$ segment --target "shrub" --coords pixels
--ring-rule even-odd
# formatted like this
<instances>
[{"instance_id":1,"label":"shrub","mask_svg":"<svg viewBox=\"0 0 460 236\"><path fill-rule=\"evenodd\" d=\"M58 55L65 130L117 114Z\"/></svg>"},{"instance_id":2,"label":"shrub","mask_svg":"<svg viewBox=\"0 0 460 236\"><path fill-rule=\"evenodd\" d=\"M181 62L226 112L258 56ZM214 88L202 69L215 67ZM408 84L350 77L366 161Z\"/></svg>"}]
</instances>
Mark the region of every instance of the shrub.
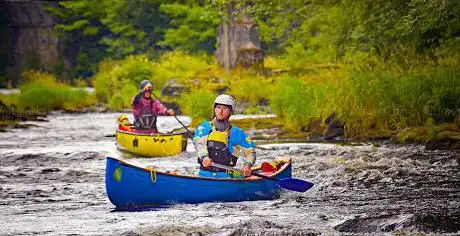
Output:
<instances>
[{"instance_id":1,"label":"shrub","mask_svg":"<svg viewBox=\"0 0 460 236\"><path fill-rule=\"evenodd\" d=\"M123 99L123 107L125 108L129 108L132 101L133 97L137 95L138 91L137 87L132 84L127 84L122 88L121 92L121 96Z\"/></svg>"},{"instance_id":2,"label":"shrub","mask_svg":"<svg viewBox=\"0 0 460 236\"><path fill-rule=\"evenodd\" d=\"M69 109L71 110L83 107L94 103L92 96L82 89L75 89L67 85L57 82L56 78L51 74L38 71L26 71L21 76L26 83L20 87L21 91L18 100L18 107L24 109L50 110L61 109Z\"/></svg>"},{"instance_id":3,"label":"shrub","mask_svg":"<svg viewBox=\"0 0 460 236\"><path fill-rule=\"evenodd\" d=\"M172 78L185 79L195 76L198 73L196 72L205 71L210 68L210 63L211 59L208 55L204 54L198 54L194 55L185 53L181 51L172 51L174 52L169 52L162 55L157 63L155 63L154 68L153 80L155 84L154 86L158 88L162 88L166 81Z\"/></svg>"},{"instance_id":4,"label":"shrub","mask_svg":"<svg viewBox=\"0 0 460 236\"><path fill-rule=\"evenodd\" d=\"M193 91L190 93L184 94L179 100L179 104L184 113L185 114L192 117L193 121L193 124L197 124L205 120L209 120L212 116L213 112L213 103L216 95L208 91Z\"/></svg>"},{"instance_id":5,"label":"shrub","mask_svg":"<svg viewBox=\"0 0 460 236\"><path fill-rule=\"evenodd\" d=\"M96 90L96 96L100 102L108 103L115 94L120 94L126 100L130 100L137 91L139 85L142 80L150 80L153 84L153 88L157 90L161 89L167 81L172 78L187 79L194 76L197 71L206 70L209 66L208 61L211 59L205 55L192 55L177 51L163 54L160 58L158 62L153 62L143 55L134 56L130 56L122 60L106 60L100 63L98 71L93 80L93 85Z\"/></svg>"},{"instance_id":6,"label":"shrub","mask_svg":"<svg viewBox=\"0 0 460 236\"><path fill-rule=\"evenodd\" d=\"M270 97L271 107L275 114L285 119L285 128L292 130L298 130L314 117L318 116L318 104L321 100L319 93L322 91L319 86L307 86L307 84L293 77L286 76L278 81L275 87L274 93Z\"/></svg>"},{"instance_id":7,"label":"shrub","mask_svg":"<svg viewBox=\"0 0 460 236\"><path fill-rule=\"evenodd\" d=\"M125 106L124 102L124 98L119 94L113 95L110 101L110 106L112 110L118 111L123 110L121 109Z\"/></svg>"},{"instance_id":8,"label":"shrub","mask_svg":"<svg viewBox=\"0 0 460 236\"><path fill-rule=\"evenodd\" d=\"M246 101L252 106L256 106L261 99L267 99L268 101L269 96L273 93L273 89L274 85L272 79L268 78L265 78L261 76L247 76L247 75L242 78L238 79L231 79L230 90L232 94L237 100L241 102Z\"/></svg>"},{"instance_id":9,"label":"shrub","mask_svg":"<svg viewBox=\"0 0 460 236\"><path fill-rule=\"evenodd\" d=\"M96 91L96 96L100 102L106 102L111 101L112 96L119 94L123 88L128 85L135 88L139 85L142 80L150 80L154 83L153 79L154 71L154 67L153 62L149 60L143 54L138 56L130 56L123 60L116 61L108 60L101 62L97 73L93 80L93 85ZM127 89L131 91L133 89Z\"/></svg>"}]
</instances>

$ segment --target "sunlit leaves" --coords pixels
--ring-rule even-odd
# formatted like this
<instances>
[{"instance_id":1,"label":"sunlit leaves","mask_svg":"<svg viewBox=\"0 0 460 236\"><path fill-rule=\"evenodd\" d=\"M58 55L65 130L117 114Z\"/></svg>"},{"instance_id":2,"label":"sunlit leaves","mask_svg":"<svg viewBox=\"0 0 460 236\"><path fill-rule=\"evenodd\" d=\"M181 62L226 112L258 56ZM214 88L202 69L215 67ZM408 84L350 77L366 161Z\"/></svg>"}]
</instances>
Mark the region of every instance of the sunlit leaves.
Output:
<instances>
[{"instance_id":1,"label":"sunlit leaves","mask_svg":"<svg viewBox=\"0 0 460 236\"><path fill-rule=\"evenodd\" d=\"M160 46L174 48L190 51L194 51L205 50L211 53L215 50L216 34L216 30L217 26L220 22L219 16L198 5L194 6L190 6L179 4L163 4L160 8L161 11L171 17L170 27L166 30L164 39L157 44Z\"/></svg>"}]
</instances>

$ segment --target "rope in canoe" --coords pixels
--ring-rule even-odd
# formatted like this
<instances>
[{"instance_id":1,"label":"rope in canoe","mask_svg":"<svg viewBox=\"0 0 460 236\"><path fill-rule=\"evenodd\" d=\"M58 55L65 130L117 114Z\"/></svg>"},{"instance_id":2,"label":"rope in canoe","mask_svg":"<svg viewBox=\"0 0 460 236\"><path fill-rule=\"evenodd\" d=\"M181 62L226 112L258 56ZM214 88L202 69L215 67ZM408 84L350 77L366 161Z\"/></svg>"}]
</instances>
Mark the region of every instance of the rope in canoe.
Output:
<instances>
[{"instance_id":1,"label":"rope in canoe","mask_svg":"<svg viewBox=\"0 0 460 236\"><path fill-rule=\"evenodd\" d=\"M152 183L156 183L157 179L156 172L154 168L153 167L149 167L150 175Z\"/></svg>"}]
</instances>

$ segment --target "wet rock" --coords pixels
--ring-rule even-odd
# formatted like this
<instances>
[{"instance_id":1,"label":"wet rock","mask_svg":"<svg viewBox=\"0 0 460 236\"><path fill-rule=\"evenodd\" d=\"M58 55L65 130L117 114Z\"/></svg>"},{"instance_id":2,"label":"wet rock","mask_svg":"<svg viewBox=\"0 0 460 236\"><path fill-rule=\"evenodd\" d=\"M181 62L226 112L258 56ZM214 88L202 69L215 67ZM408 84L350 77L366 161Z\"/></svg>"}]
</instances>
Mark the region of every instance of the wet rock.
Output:
<instances>
[{"instance_id":1,"label":"wet rock","mask_svg":"<svg viewBox=\"0 0 460 236\"><path fill-rule=\"evenodd\" d=\"M341 180L337 180L333 182L332 181L332 186L335 187L343 187L347 186L347 183Z\"/></svg>"},{"instance_id":2,"label":"wet rock","mask_svg":"<svg viewBox=\"0 0 460 236\"><path fill-rule=\"evenodd\" d=\"M222 94L228 91L229 89L229 87L225 86L221 87L219 87L215 89L216 93L218 94ZM242 112L240 109L239 112Z\"/></svg>"},{"instance_id":3,"label":"wet rock","mask_svg":"<svg viewBox=\"0 0 460 236\"><path fill-rule=\"evenodd\" d=\"M260 98L257 103L258 106L268 106L270 105L270 101L266 98Z\"/></svg>"},{"instance_id":4,"label":"wet rock","mask_svg":"<svg viewBox=\"0 0 460 236\"><path fill-rule=\"evenodd\" d=\"M460 150L460 136L456 136L452 137L444 137L437 139L430 140L425 146L426 150Z\"/></svg>"},{"instance_id":5,"label":"wet rock","mask_svg":"<svg viewBox=\"0 0 460 236\"><path fill-rule=\"evenodd\" d=\"M311 236L322 235L319 233L312 229L297 228L290 226L278 224L274 224L273 222L256 220L253 222L246 222L242 224L233 225L227 226L224 229L217 233L212 235L216 235L222 236L220 235L231 236L244 236L254 235L275 236L283 235L298 236ZM273 227L273 225L277 225L277 227Z\"/></svg>"},{"instance_id":6,"label":"wet rock","mask_svg":"<svg viewBox=\"0 0 460 236\"><path fill-rule=\"evenodd\" d=\"M353 232L366 233L386 231L391 231L390 227L381 227L385 224L381 224L386 220L387 220L392 216L384 216L366 217L356 216L355 218L347 220L340 224L333 227L336 230L340 232Z\"/></svg>"},{"instance_id":7,"label":"wet rock","mask_svg":"<svg viewBox=\"0 0 460 236\"><path fill-rule=\"evenodd\" d=\"M124 236L141 236L143 235L132 231L128 231L126 232L125 232L119 235Z\"/></svg>"},{"instance_id":8,"label":"wet rock","mask_svg":"<svg viewBox=\"0 0 460 236\"><path fill-rule=\"evenodd\" d=\"M96 152L88 151L84 151L86 152L73 153L69 153L72 154L68 157L73 159L75 160L77 159L90 160L96 159L100 157L101 157L100 153Z\"/></svg>"},{"instance_id":9,"label":"wet rock","mask_svg":"<svg viewBox=\"0 0 460 236\"><path fill-rule=\"evenodd\" d=\"M429 160L430 158L430 156L422 154L416 153L412 154L411 154L406 157L406 158L416 160Z\"/></svg>"},{"instance_id":10,"label":"wet rock","mask_svg":"<svg viewBox=\"0 0 460 236\"><path fill-rule=\"evenodd\" d=\"M189 236L208 235L213 233L217 230L211 227L200 227L190 226L166 225L162 225L164 226L156 227L150 227L144 228L139 230L139 233L135 234L137 232L130 231L125 233L130 233L126 235L130 235L155 236Z\"/></svg>"},{"instance_id":11,"label":"wet rock","mask_svg":"<svg viewBox=\"0 0 460 236\"><path fill-rule=\"evenodd\" d=\"M6 156L0 159L0 165L12 165L21 166L21 168L31 167L34 168L38 166L43 166L48 164L46 163L54 163L56 162L56 158L49 156L46 154L42 154L38 155L34 154L26 154L22 155L12 155Z\"/></svg>"},{"instance_id":12,"label":"wet rock","mask_svg":"<svg viewBox=\"0 0 460 236\"><path fill-rule=\"evenodd\" d=\"M454 213L451 215L447 214L431 213L430 212L421 214L415 216L413 222L415 224L416 228L425 232L453 233L457 233L460 232L460 215L457 214L460 212Z\"/></svg>"},{"instance_id":13,"label":"wet rock","mask_svg":"<svg viewBox=\"0 0 460 236\"><path fill-rule=\"evenodd\" d=\"M184 85L179 83L177 79L169 79L163 87L161 93L162 96L171 96L176 97L180 96L183 92L187 92L190 90Z\"/></svg>"},{"instance_id":14,"label":"wet rock","mask_svg":"<svg viewBox=\"0 0 460 236\"><path fill-rule=\"evenodd\" d=\"M323 134L325 127L321 124L323 124L321 119L317 119L310 122L304 127L302 127L301 131L309 133L310 137L309 136L310 140L321 140L323 136Z\"/></svg>"},{"instance_id":15,"label":"wet rock","mask_svg":"<svg viewBox=\"0 0 460 236\"><path fill-rule=\"evenodd\" d=\"M33 169L28 167L20 167L15 170L18 172L29 172L33 171Z\"/></svg>"},{"instance_id":16,"label":"wet rock","mask_svg":"<svg viewBox=\"0 0 460 236\"><path fill-rule=\"evenodd\" d=\"M295 201L298 203L303 204L307 204L311 202L311 199L301 196L299 196L295 198Z\"/></svg>"},{"instance_id":17,"label":"wet rock","mask_svg":"<svg viewBox=\"0 0 460 236\"><path fill-rule=\"evenodd\" d=\"M324 137L327 140L336 140L344 137L345 133L344 129L345 125L340 121L337 119L335 114L333 113L323 122L328 126L325 134Z\"/></svg>"},{"instance_id":18,"label":"wet rock","mask_svg":"<svg viewBox=\"0 0 460 236\"><path fill-rule=\"evenodd\" d=\"M61 170L58 168L45 168L47 169L43 169L42 168L41 173L49 173L58 172Z\"/></svg>"},{"instance_id":19,"label":"wet rock","mask_svg":"<svg viewBox=\"0 0 460 236\"><path fill-rule=\"evenodd\" d=\"M318 216L317 214L317 218L322 219L320 220L327 221L328 219L328 217L327 216L323 214L319 214Z\"/></svg>"}]
</instances>

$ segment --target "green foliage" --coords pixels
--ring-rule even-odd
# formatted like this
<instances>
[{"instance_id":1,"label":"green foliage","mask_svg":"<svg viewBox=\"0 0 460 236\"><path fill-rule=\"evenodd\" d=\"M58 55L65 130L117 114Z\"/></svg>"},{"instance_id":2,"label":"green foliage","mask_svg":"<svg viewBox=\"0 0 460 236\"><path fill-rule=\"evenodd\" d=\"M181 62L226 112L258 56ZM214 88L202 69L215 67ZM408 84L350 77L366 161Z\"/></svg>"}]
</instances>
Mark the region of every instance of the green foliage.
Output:
<instances>
[{"instance_id":1,"label":"green foliage","mask_svg":"<svg viewBox=\"0 0 460 236\"><path fill-rule=\"evenodd\" d=\"M435 66L428 66L413 68L409 71L403 70L396 65L384 64L384 67L356 67L351 65L332 70L325 69L293 78L288 76L278 81L270 101L272 110L279 116L284 119L286 128L294 130L299 130L314 118L324 119L334 112L335 116L347 125L347 135L360 135L370 129L383 130L401 130L409 127L426 126L431 123L453 122L459 116L460 112L460 82L458 69L453 71L446 71ZM383 64L376 61L378 65Z\"/></svg>"},{"instance_id":2,"label":"green foliage","mask_svg":"<svg viewBox=\"0 0 460 236\"><path fill-rule=\"evenodd\" d=\"M460 72L446 71L438 72L433 75L432 74L434 82L430 91L432 96L429 98L424 107L424 115L426 116L433 117L438 123L445 122L452 122L458 117L460 117Z\"/></svg>"},{"instance_id":3,"label":"green foliage","mask_svg":"<svg viewBox=\"0 0 460 236\"><path fill-rule=\"evenodd\" d=\"M119 111L122 110L123 107L125 107L125 99L119 94L115 94L115 95L111 97L110 104L111 110Z\"/></svg>"},{"instance_id":4,"label":"green foliage","mask_svg":"<svg viewBox=\"0 0 460 236\"><path fill-rule=\"evenodd\" d=\"M16 108L19 106L19 102L20 94L18 93L13 93L11 94L0 94L0 101L9 107Z\"/></svg>"},{"instance_id":5,"label":"green foliage","mask_svg":"<svg viewBox=\"0 0 460 236\"><path fill-rule=\"evenodd\" d=\"M364 117L366 113L370 118L383 121L387 124L389 128L398 130L412 126L424 125L428 119L435 118L438 122L449 121L453 121L460 106L460 102L454 98L459 96L460 90L459 73L439 73L435 71L430 73L424 72L420 74L413 72L393 75L387 72L382 71L368 72L360 72L351 74L346 86L350 91L353 96L353 104L355 109L346 111L342 113L345 117L354 118L358 116ZM451 114L442 114L448 112Z\"/></svg>"},{"instance_id":6,"label":"green foliage","mask_svg":"<svg viewBox=\"0 0 460 236\"><path fill-rule=\"evenodd\" d=\"M50 13L59 19L59 23L55 27L59 33L59 37L64 44L65 50L69 52L71 57L75 57L74 68L76 76L82 76L86 77L90 75L95 71L95 67L100 60L108 54L106 52L107 48L100 41L103 36L109 33L106 27L102 24L101 19L105 16L107 1L77 0L79 1L60 1L58 7L49 6L47 9Z\"/></svg>"},{"instance_id":7,"label":"green foliage","mask_svg":"<svg viewBox=\"0 0 460 236\"><path fill-rule=\"evenodd\" d=\"M103 0L99 1L83 0L75 1L63 1L59 2L59 7L49 7L48 10L60 19L60 23L56 25L56 29L60 32L63 39L68 50L76 53L76 70L78 75L85 76L92 74L95 70L94 66L105 57L118 58L122 58L132 54L145 53L150 51L154 45L162 39L164 29L168 22L166 17L159 9L160 3L154 0L140 1L114 0Z\"/></svg>"},{"instance_id":8,"label":"green foliage","mask_svg":"<svg viewBox=\"0 0 460 236\"><path fill-rule=\"evenodd\" d=\"M184 80L194 76L197 72L206 70L210 66L208 63L210 57L204 54L200 55L191 55L180 51L164 53L159 59L159 62L153 62L143 55L134 56L130 56L122 60L107 60L100 63L98 72L93 80L93 86L95 87L97 99L101 102L106 103L110 102L112 98L115 94L119 94L124 97L123 107L128 107L133 96L137 94L139 85L142 80L150 80L153 84L155 90L161 89L168 79L174 78Z\"/></svg>"},{"instance_id":9,"label":"green foliage","mask_svg":"<svg viewBox=\"0 0 460 236\"><path fill-rule=\"evenodd\" d=\"M267 114L267 112L261 112L259 106L251 106L247 107L244 111L244 114L252 115L253 114Z\"/></svg>"},{"instance_id":10,"label":"green foliage","mask_svg":"<svg viewBox=\"0 0 460 236\"><path fill-rule=\"evenodd\" d=\"M130 56L125 59L116 61L114 60L108 60L100 63L98 72L93 79L93 85L96 91L96 96L99 101L107 103L107 102L111 101L113 95L120 93L124 89L121 95L125 96L126 95L130 97L125 99L131 99L133 92L133 87L137 88L142 80L151 80L155 85L154 72L154 64L145 56L139 55L141 56Z\"/></svg>"},{"instance_id":11,"label":"green foliage","mask_svg":"<svg viewBox=\"0 0 460 236\"><path fill-rule=\"evenodd\" d=\"M230 82L231 82L230 87L230 91L237 101L247 101L251 106L256 106L260 100L265 99L263 100L268 100L273 93L274 89L273 81L269 78L265 78L261 76L253 75L246 75L241 78L232 78Z\"/></svg>"},{"instance_id":12,"label":"green foliage","mask_svg":"<svg viewBox=\"0 0 460 236\"><path fill-rule=\"evenodd\" d=\"M445 42L459 37L460 27L459 21L460 9L460 3L456 1L392 0L376 0L372 1L362 0L310 1L295 0L285 1L270 0L262 1L255 1L248 5L246 0L238 0L234 6L242 11L249 13L260 26L262 41L273 50L286 51L288 59L296 63L291 67L314 63L334 62L348 55L352 55L357 52L363 52L385 58L395 55L419 54L432 53ZM229 1L220 1L217 5L225 10Z\"/></svg>"},{"instance_id":13,"label":"green foliage","mask_svg":"<svg viewBox=\"0 0 460 236\"><path fill-rule=\"evenodd\" d=\"M130 83L128 84L127 84L122 88L120 93L123 100L124 107L126 108L130 107L133 97L136 96L139 91L138 88L131 83Z\"/></svg>"},{"instance_id":14,"label":"green foliage","mask_svg":"<svg viewBox=\"0 0 460 236\"><path fill-rule=\"evenodd\" d=\"M63 84L58 82L55 76L49 73L40 71L30 70L26 71L21 74L21 79L24 83L21 87L21 91L26 91L30 88L41 87L54 88L58 89L60 88L67 87L67 86Z\"/></svg>"},{"instance_id":15,"label":"green foliage","mask_svg":"<svg viewBox=\"0 0 460 236\"><path fill-rule=\"evenodd\" d=\"M154 65L153 69L155 72L153 75L154 87L158 88L162 88L166 81L172 78L183 79L187 79L194 76L197 72L204 71L210 68L211 57L205 54L190 54L180 51L174 51L172 52L164 53Z\"/></svg>"},{"instance_id":16,"label":"green foliage","mask_svg":"<svg viewBox=\"0 0 460 236\"><path fill-rule=\"evenodd\" d=\"M177 3L173 4L162 4L160 10L172 18L171 23L171 27L166 30L164 39L157 44L157 45L189 51L199 51L203 50L211 53L214 51L216 42L216 29L220 21L219 17L211 11L207 11L204 7L197 5L192 5L192 6Z\"/></svg>"},{"instance_id":17,"label":"green foliage","mask_svg":"<svg viewBox=\"0 0 460 236\"><path fill-rule=\"evenodd\" d=\"M84 78L77 78L73 81L75 81L75 86L77 87L84 88L89 86L89 83L88 85L89 80Z\"/></svg>"},{"instance_id":18,"label":"green foliage","mask_svg":"<svg viewBox=\"0 0 460 236\"><path fill-rule=\"evenodd\" d=\"M120 59L130 55L144 54L152 58L156 58L163 49L178 49L195 52L203 50L209 53L214 50L216 29L219 19L216 15L206 9L201 1L174 1L152 0L135 1L127 0L102 0L98 1L86 0L76 0L74 1L59 1L59 7L48 7L48 9L55 17L59 18L59 22L56 26L65 45L67 51L71 53L71 57L76 56L75 66L76 76L90 77L96 70L96 65L105 58Z\"/></svg>"},{"instance_id":19,"label":"green foliage","mask_svg":"<svg viewBox=\"0 0 460 236\"><path fill-rule=\"evenodd\" d=\"M414 129L407 129L400 132L397 137L398 142L403 143L415 142L422 143L422 142L430 139L430 137L426 130L422 128L416 128Z\"/></svg>"},{"instance_id":20,"label":"green foliage","mask_svg":"<svg viewBox=\"0 0 460 236\"><path fill-rule=\"evenodd\" d=\"M212 118L213 110L213 103L216 95L208 91L194 91L184 95L180 97L179 104L183 112L183 113L187 115L192 117L194 125Z\"/></svg>"},{"instance_id":21,"label":"green foliage","mask_svg":"<svg viewBox=\"0 0 460 236\"><path fill-rule=\"evenodd\" d=\"M63 104L62 108L64 109L71 110L80 109L95 104L95 99L86 91L82 89L72 88L69 89L60 91L60 96L63 101Z\"/></svg>"},{"instance_id":22,"label":"green foliage","mask_svg":"<svg viewBox=\"0 0 460 236\"><path fill-rule=\"evenodd\" d=\"M94 99L86 91L79 89L75 89L67 85L57 82L55 76L44 72L34 71L27 71L22 74L22 80L27 82L20 87L21 92L18 98L18 108L23 109L44 110L49 111L59 109L73 110L94 104Z\"/></svg>"},{"instance_id":23,"label":"green foliage","mask_svg":"<svg viewBox=\"0 0 460 236\"><path fill-rule=\"evenodd\" d=\"M321 102L324 98L322 94L324 90L321 84L317 83L316 86L308 85L304 82L292 77L286 76L278 81L275 88L275 93L270 97L271 107L275 114L285 119L286 120L285 127L291 130L298 130L309 122L313 118L317 117Z\"/></svg>"},{"instance_id":24,"label":"green foliage","mask_svg":"<svg viewBox=\"0 0 460 236\"><path fill-rule=\"evenodd\" d=\"M278 69L276 70L284 69L287 67L286 62L287 61L282 59L282 58L274 56L266 56L264 59L264 68L267 69Z\"/></svg>"},{"instance_id":25,"label":"green foliage","mask_svg":"<svg viewBox=\"0 0 460 236\"><path fill-rule=\"evenodd\" d=\"M21 93L21 95L19 99L20 103L20 108L38 110L47 110L49 111L61 108L63 107L63 102L59 98L59 94L58 90L50 88L42 87L35 88L31 88ZM47 98L45 99L38 99L40 98Z\"/></svg>"},{"instance_id":26,"label":"green foliage","mask_svg":"<svg viewBox=\"0 0 460 236\"><path fill-rule=\"evenodd\" d=\"M133 53L146 52L148 46L157 43L162 37L162 32L167 22L166 16L159 11L160 3L154 0L140 1L112 0L90 1L92 0L77 0L79 1L59 2L60 7L56 8L48 8L54 15L60 18L62 23L58 24L56 28L68 36L68 40L79 43L94 43L105 47L107 55L117 58L121 58ZM83 47L94 48L89 45L84 44ZM76 39L71 37L76 35Z\"/></svg>"},{"instance_id":27,"label":"green foliage","mask_svg":"<svg viewBox=\"0 0 460 236\"><path fill-rule=\"evenodd\" d=\"M402 26L402 30L409 36L416 39L414 42L419 51L423 51L432 47L438 47L442 42L451 39L460 37L460 24L459 20L460 6L460 1L443 1L439 0L433 1L415 0L411 0L409 4L409 10L402 18L403 25Z\"/></svg>"},{"instance_id":28,"label":"green foliage","mask_svg":"<svg viewBox=\"0 0 460 236\"><path fill-rule=\"evenodd\" d=\"M110 104L113 109L128 108L132 96L136 94L139 82L144 79L152 80L155 90L160 90L168 79L177 79L179 83L187 85L192 92L181 97L180 105L184 112L200 121L210 118L215 89L227 87L238 101L248 104L248 113L257 111L257 104L261 98L269 98L272 110L285 121L285 126L292 130L299 130L313 119L324 119L333 113L346 124L348 134L357 135L368 129L400 130L409 127L420 126L435 127L435 123L449 122L459 117L460 31L460 1L388 0L335 0L331 1L275 0L256 1L236 0L178 1L146 0L142 1L112 0L92 1L86 0L60 2L61 8L53 10L63 23L56 26L65 36L65 42L77 55L76 70L85 76L96 70L95 65L106 57L99 65L97 73L93 80L98 100ZM227 19L241 17L242 13L248 13L255 19L261 30L262 47L274 55L266 58L265 65L268 71L275 70L272 77L265 77L239 71L226 74L218 69L216 64L209 55L214 48L217 26L222 18ZM230 17L227 12L229 7L240 9ZM49 83L47 87L59 90L59 86ZM209 54L193 54L187 52L200 52L204 50ZM44 104L40 106L50 107L62 105ZM147 56L128 56L142 53ZM278 77L276 73L287 73Z\"/></svg>"}]
</instances>

